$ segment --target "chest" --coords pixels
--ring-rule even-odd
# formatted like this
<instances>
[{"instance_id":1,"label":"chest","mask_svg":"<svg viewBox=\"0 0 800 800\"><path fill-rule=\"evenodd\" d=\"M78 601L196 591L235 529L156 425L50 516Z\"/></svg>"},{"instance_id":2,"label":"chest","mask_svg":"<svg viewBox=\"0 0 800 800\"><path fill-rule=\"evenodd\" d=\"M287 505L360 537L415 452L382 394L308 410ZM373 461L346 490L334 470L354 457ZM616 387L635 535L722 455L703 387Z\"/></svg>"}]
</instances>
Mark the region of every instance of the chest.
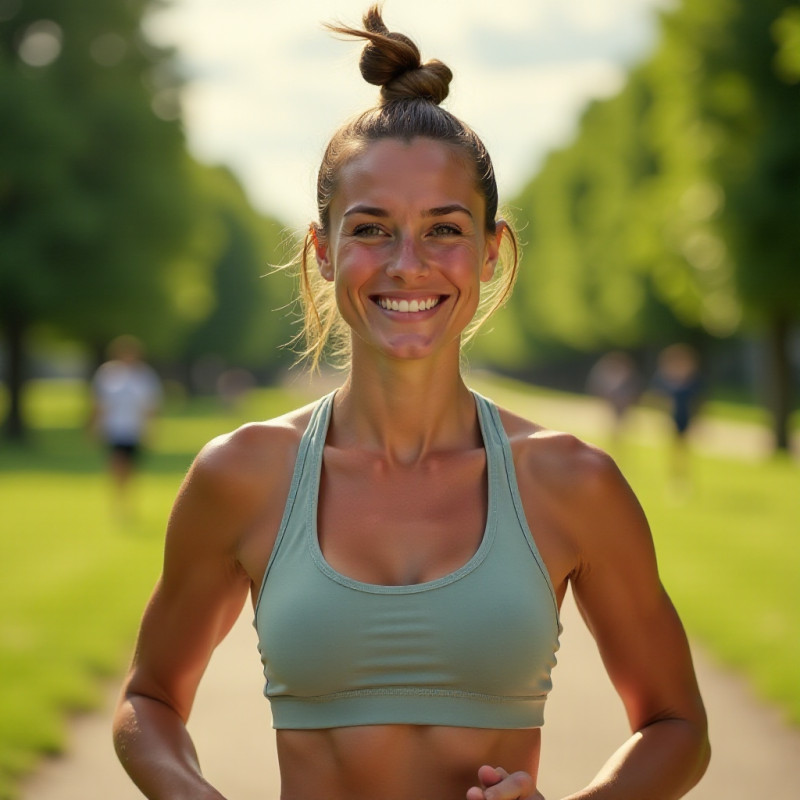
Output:
<instances>
[{"instance_id":1,"label":"chest","mask_svg":"<svg viewBox=\"0 0 800 800\"><path fill-rule=\"evenodd\" d=\"M317 518L317 534L323 555L333 569L351 578L367 583L390 585L410 585L434 580L458 569L472 557L480 545L486 525L488 494L485 451L478 449L431 459L412 468L388 464L380 458L326 449L320 483Z\"/></svg>"}]
</instances>

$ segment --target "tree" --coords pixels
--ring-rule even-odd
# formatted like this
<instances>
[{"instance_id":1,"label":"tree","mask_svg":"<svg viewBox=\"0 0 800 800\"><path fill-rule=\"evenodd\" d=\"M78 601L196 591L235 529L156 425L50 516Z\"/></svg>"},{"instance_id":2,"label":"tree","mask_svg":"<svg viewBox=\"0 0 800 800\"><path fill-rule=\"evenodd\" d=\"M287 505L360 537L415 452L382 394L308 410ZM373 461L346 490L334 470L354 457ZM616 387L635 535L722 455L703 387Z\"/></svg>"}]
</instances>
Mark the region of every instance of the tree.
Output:
<instances>
[{"instance_id":1,"label":"tree","mask_svg":"<svg viewBox=\"0 0 800 800\"><path fill-rule=\"evenodd\" d=\"M661 257L648 200L658 168L653 152L642 132L642 119L652 103L651 92L641 73L636 71L618 96L591 104L581 117L577 138L566 147L549 155L540 171L512 204L524 243L518 290L511 305L534 353L560 355L573 351L592 353L602 349L639 347L681 335L687 323L662 295L654 276L653 257Z\"/></svg>"},{"instance_id":2,"label":"tree","mask_svg":"<svg viewBox=\"0 0 800 800\"><path fill-rule=\"evenodd\" d=\"M663 137L661 151L666 161L663 180L679 190L680 221L673 227L674 239L690 267L691 283L701 300L701 317L710 330L720 326L723 333L742 327L765 334L769 344L768 393L776 447L788 450L793 381L788 339L800 316L800 270L796 267L800 246L800 150L796 141L800 122L800 8L787 0L685 0L684 5L665 18L662 48L653 60L651 76L659 88L660 115L679 117L681 132Z\"/></svg>"},{"instance_id":3,"label":"tree","mask_svg":"<svg viewBox=\"0 0 800 800\"><path fill-rule=\"evenodd\" d=\"M140 335L152 345L165 347L171 330L186 323L187 304L181 304L179 286L201 279L200 263L182 257L196 211L191 200L189 168L176 105L177 90L169 53L152 47L141 34L142 16L156 4L150 0L86 0L78 4L46 0L25 0L0 27L0 177L0 321L7 351L10 410L5 428L9 436L21 438L24 431L21 404L26 339L33 327L46 323L96 346L122 330Z\"/></svg>"},{"instance_id":4,"label":"tree","mask_svg":"<svg viewBox=\"0 0 800 800\"><path fill-rule=\"evenodd\" d=\"M800 313L800 276L796 255L800 250L800 149L796 143L800 124L800 8L786 0L688 0L662 17L660 42L654 54L633 71L619 95L588 107L574 142L551 156L513 205L520 207L523 235L529 240L513 310L528 340L542 349L644 345L688 333L723 338L744 330L766 333L771 344L770 399L777 448L787 448L793 382L788 341Z\"/></svg>"},{"instance_id":5,"label":"tree","mask_svg":"<svg viewBox=\"0 0 800 800\"><path fill-rule=\"evenodd\" d=\"M238 180L225 167L210 167L197 164L196 169L197 192L203 202L204 214L202 229L212 241L206 256L211 265L211 307L207 316L190 331L180 351L181 358L190 363L208 357L215 361L222 367L244 367L265 375L291 360L291 354L281 347L291 339L291 303L294 287L293 281L285 271L276 270L275 266L287 260L283 231L280 222L255 212Z\"/></svg>"}]
</instances>

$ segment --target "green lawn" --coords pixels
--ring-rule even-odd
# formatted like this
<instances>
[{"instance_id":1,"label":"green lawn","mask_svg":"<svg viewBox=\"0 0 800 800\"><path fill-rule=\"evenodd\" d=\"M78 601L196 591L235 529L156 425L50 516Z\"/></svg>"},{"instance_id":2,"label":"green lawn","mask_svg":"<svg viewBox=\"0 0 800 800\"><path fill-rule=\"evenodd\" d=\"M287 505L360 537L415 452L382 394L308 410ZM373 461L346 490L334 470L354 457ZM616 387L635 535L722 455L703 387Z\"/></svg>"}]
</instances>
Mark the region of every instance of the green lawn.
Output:
<instances>
[{"instance_id":1,"label":"green lawn","mask_svg":"<svg viewBox=\"0 0 800 800\"><path fill-rule=\"evenodd\" d=\"M103 678L117 675L126 667L140 614L160 569L164 524L180 481L202 443L250 418L273 416L303 400L280 390L255 392L245 406L232 413L211 402L198 402L186 407L172 402L158 425L151 452L136 486L137 517L123 526L113 516L102 454L81 429L87 410L85 389L82 385L59 382L33 386L26 399L34 430L29 447L15 448L0 442L0 570L0 800L12 798L17 777L30 769L38 755L63 749L67 713L95 707L103 695Z\"/></svg>"},{"instance_id":2,"label":"green lawn","mask_svg":"<svg viewBox=\"0 0 800 800\"><path fill-rule=\"evenodd\" d=\"M669 443L642 445L628 439L612 445L607 431L587 428L574 431L613 453L640 500L654 532L662 578L692 637L703 643L720 662L734 667L748 677L761 695L781 706L787 719L800 727L800 543L800 463L785 456L759 460L722 458L691 452L687 486L676 487L670 479ZM540 394L512 381L476 381L478 387L509 408L534 419ZM548 392L540 395L549 415L557 415L552 400L560 397ZM563 394L560 398L567 406L575 400ZM572 420L576 413L570 410L566 416Z\"/></svg>"},{"instance_id":3,"label":"green lawn","mask_svg":"<svg viewBox=\"0 0 800 800\"><path fill-rule=\"evenodd\" d=\"M27 400L37 429L30 448L21 450L0 443L0 570L0 800L12 798L16 778L31 767L39 753L56 751L64 746L64 723L69 711L92 708L102 695L103 678L119 674L128 659L138 619L159 570L164 522L182 476L201 443L249 418L269 417L305 399L279 390L257 391L237 412L225 411L212 402L170 405L161 421L137 489L138 518L126 527L113 522L101 455L79 428L86 415L86 396L81 386L62 383L33 386ZM760 462L692 456L692 492L677 497L668 487L666 448L627 442L616 455L651 519L664 579L691 633L721 659L747 674L762 694L783 706L789 719L800 725L800 601L799 492L800 466L785 459ZM537 395L518 385L483 383L478 387L509 406L535 417ZM605 445L601 431L576 431Z\"/></svg>"}]
</instances>

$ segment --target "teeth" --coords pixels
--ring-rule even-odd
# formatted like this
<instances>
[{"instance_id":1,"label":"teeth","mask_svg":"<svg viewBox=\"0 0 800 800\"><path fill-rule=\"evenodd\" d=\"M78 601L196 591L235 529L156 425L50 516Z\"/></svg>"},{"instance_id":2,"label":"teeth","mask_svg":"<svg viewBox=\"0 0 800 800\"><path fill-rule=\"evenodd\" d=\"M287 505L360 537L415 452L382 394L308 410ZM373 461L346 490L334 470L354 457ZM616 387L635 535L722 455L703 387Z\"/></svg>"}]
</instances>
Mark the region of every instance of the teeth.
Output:
<instances>
[{"instance_id":1,"label":"teeth","mask_svg":"<svg viewBox=\"0 0 800 800\"><path fill-rule=\"evenodd\" d=\"M439 297L433 297L421 300L414 299L410 301L404 300L399 300L381 297L378 301L380 306L385 309L405 313L413 313L430 309L439 304Z\"/></svg>"}]
</instances>

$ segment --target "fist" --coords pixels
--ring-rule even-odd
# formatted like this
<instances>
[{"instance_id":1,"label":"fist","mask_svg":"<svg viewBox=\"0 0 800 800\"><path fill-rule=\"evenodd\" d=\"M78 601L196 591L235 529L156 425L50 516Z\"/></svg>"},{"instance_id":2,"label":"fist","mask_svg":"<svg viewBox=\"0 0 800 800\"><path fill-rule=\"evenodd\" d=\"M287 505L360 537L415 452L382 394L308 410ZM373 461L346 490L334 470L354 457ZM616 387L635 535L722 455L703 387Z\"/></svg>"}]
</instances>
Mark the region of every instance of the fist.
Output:
<instances>
[{"instance_id":1,"label":"fist","mask_svg":"<svg viewBox=\"0 0 800 800\"><path fill-rule=\"evenodd\" d=\"M482 766L478 772L480 787L471 787L466 794L466 800L546 800L536 788L534 779L527 773L520 771L510 774L505 770L499 767Z\"/></svg>"}]
</instances>

